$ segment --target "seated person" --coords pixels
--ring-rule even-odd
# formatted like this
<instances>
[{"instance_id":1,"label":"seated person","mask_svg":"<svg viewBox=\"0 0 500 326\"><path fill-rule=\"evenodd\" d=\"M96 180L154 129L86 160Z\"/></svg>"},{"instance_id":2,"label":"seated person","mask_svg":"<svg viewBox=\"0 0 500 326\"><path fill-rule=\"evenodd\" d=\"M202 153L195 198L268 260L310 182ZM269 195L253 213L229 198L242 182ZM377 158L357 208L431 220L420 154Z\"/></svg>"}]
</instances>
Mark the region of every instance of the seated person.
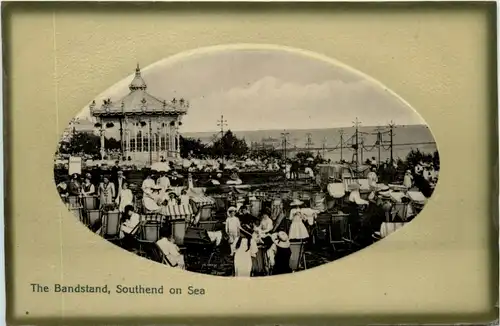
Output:
<instances>
[{"instance_id":1,"label":"seated person","mask_svg":"<svg viewBox=\"0 0 500 326\"><path fill-rule=\"evenodd\" d=\"M172 171L170 179L170 185L173 187L180 187L184 185L184 178L175 171Z\"/></svg>"},{"instance_id":2,"label":"seated person","mask_svg":"<svg viewBox=\"0 0 500 326\"><path fill-rule=\"evenodd\" d=\"M266 253L267 259L266 269L273 275L277 275L282 274L291 273L290 263L291 252L289 239L286 233L281 230L279 233L271 235L272 243Z\"/></svg>"},{"instance_id":3,"label":"seated person","mask_svg":"<svg viewBox=\"0 0 500 326\"><path fill-rule=\"evenodd\" d=\"M166 237L164 237L157 241L156 244L161 251L164 256L164 258L170 266L181 269L185 269L184 255L181 254L179 248L175 243L173 234L169 232Z\"/></svg>"},{"instance_id":4,"label":"seated person","mask_svg":"<svg viewBox=\"0 0 500 326\"><path fill-rule=\"evenodd\" d=\"M186 189L182 189L181 192L181 196L179 198L180 205L189 205L190 202L190 198L188 194L187 196L187 191Z\"/></svg>"},{"instance_id":5,"label":"seated person","mask_svg":"<svg viewBox=\"0 0 500 326\"><path fill-rule=\"evenodd\" d=\"M262 217L257 227L256 226L256 231L262 236L266 235L273 230L274 225L272 219L270 218L271 212L270 208L265 208L263 212Z\"/></svg>"},{"instance_id":6,"label":"seated person","mask_svg":"<svg viewBox=\"0 0 500 326\"><path fill-rule=\"evenodd\" d=\"M138 230L137 226L139 225L140 221L140 215L138 214L134 211L134 207L131 205L126 205L122 217L121 229L121 233L125 234L134 235L137 231Z\"/></svg>"},{"instance_id":7,"label":"seated person","mask_svg":"<svg viewBox=\"0 0 500 326\"><path fill-rule=\"evenodd\" d=\"M360 186L356 184L352 184L351 187L351 192L349 196L349 201L358 205L368 205L369 202L361 198L361 196L359 192Z\"/></svg>"},{"instance_id":8,"label":"seated person","mask_svg":"<svg viewBox=\"0 0 500 326\"><path fill-rule=\"evenodd\" d=\"M146 209L147 210L153 212L157 211L160 209L159 202L161 202L160 188L155 185L151 189L150 191L146 192L144 192L143 197L143 204Z\"/></svg>"},{"instance_id":9,"label":"seated person","mask_svg":"<svg viewBox=\"0 0 500 326\"><path fill-rule=\"evenodd\" d=\"M67 182L63 181L57 185L57 189L59 194L63 199L67 197L68 197L69 193L68 189L68 185Z\"/></svg>"}]
</instances>

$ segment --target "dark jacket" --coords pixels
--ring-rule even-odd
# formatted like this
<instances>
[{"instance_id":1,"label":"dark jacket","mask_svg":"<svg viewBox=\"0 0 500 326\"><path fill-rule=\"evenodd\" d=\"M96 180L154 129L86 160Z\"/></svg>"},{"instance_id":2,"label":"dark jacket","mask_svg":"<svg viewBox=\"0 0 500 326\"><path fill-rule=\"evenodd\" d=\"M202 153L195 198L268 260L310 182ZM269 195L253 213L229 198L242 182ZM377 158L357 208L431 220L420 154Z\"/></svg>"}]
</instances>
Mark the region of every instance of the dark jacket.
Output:
<instances>
[{"instance_id":1,"label":"dark jacket","mask_svg":"<svg viewBox=\"0 0 500 326\"><path fill-rule=\"evenodd\" d=\"M278 275L282 274L291 273L292 271L290 267L291 248L285 248L277 247L277 249L275 257L275 262L272 273L274 275Z\"/></svg>"}]
</instances>

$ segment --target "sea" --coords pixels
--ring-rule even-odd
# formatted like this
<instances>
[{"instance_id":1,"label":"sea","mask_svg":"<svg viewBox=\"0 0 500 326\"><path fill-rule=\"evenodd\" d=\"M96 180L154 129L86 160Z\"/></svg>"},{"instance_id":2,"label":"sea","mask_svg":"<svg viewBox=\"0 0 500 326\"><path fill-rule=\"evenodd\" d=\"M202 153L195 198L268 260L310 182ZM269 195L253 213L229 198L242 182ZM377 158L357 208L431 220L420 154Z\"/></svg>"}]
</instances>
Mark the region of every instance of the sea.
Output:
<instances>
[{"instance_id":1,"label":"sea","mask_svg":"<svg viewBox=\"0 0 500 326\"><path fill-rule=\"evenodd\" d=\"M287 156L292 156L299 151L311 151L335 162L343 159L348 161L353 159L356 150L351 146L356 143L356 128L351 126L346 128L306 129L282 130L263 130L231 131L239 138L243 138L250 147L272 147L284 151L283 140L286 135ZM411 150L419 150L424 153L433 154L437 149L437 145L431 132L427 125L395 125L392 129L393 157L404 159ZM361 162L372 157L382 160L390 159L390 140L391 128L387 126L364 126L358 128L359 158ZM221 132L184 132L183 136L201 140L204 143L210 143L220 137ZM377 144L378 132L380 132L381 141L380 152Z\"/></svg>"}]
</instances>

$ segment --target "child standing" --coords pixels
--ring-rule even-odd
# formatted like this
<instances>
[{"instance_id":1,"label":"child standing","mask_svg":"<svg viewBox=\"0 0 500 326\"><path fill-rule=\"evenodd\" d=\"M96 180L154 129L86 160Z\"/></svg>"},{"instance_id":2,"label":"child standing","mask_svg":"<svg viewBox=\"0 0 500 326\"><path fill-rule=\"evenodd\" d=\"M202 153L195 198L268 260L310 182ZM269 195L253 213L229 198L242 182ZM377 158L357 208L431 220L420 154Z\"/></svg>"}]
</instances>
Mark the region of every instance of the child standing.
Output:
<instances>
[{"instance_id":1,"label":"child standing","mask_svg":"<svg viewBox=\"0 0 500 326\"><path fill-rule=\"evenodd\" d=\"M227 218L225 222L225 230L227 234L229 239L228 240L231 247L231 254L235 253L234 252L234 246L237 240L240 236L240 227L241 227L239 218L236 215L236 208L234 207L230 207L227 212L228 217Z\"/></svg>"}]
</instances>

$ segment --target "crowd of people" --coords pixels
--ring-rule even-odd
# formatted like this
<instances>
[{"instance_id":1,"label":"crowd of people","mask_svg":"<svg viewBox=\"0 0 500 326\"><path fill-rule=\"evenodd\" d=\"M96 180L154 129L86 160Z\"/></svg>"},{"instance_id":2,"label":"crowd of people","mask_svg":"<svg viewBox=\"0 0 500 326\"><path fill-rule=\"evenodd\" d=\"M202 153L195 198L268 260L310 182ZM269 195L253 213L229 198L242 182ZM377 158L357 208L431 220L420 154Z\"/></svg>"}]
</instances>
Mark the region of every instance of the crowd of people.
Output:
<instances>
[{"instance_id":1,"label":"crowd of people","mask_svg":"<svg viewBox=\"0 0 500 326\"><path fill-rule=\"evenodd\" d=\"M233 271L234 276L274 275L292 272L290 261L295 243L310 243L317 230L316 218L319 214L346 213L352 226L352 231L361 235L360 242L368 245L373 234L383 237L394 231L380 227L386 224L399 227L413 218L420 210L413 204L422 202L431 195L438 178L438 173L432 163L420 162L406 171L401 182L396 182L401 189L381 181L382 165L373 158L366 176L367 187L356 182L347 185L337 176L330 176L325 189L319 189L309 202L294 198L281 207L281 213L276 213L271 205L264 205L256 214L251 205L256 199L253 195L229 201L219 228L206 232L209 242L218 246L227 246L228 254L234 266ZM165 206L189 206L193 188L216 187L223 185L236 186L244 184L239 175L240 171L234 162L212 162L205 165L203 171L211 174L204 184L195 184L192 178L193 171L192 161L186 170L170 161L165 171L149 171L140 183L131 189L131 182L124 176L124 167L121 161L116 161L114 165L95 175L89 173L71 175L70 180L60 182L57 186L59 193L63 199L70 197L98 197L99 209L118 211L121 215L121 237L134 236L144 213L161 212ZM274 160L270 167L281 173L288 179L295 180L300 176L313 180L318 174L317 165L323 162L312 159L296 160L281 163ZM187 269L184 254L175 242L173 231L167 229L157 244L172 266ZM395 210L395 195L399 196L403 210ZM196 226L199 220L195 218L186 222L190 226ZM416 193L422 193L424 198L411 198Z\"/></svg>"}]
</instances>

